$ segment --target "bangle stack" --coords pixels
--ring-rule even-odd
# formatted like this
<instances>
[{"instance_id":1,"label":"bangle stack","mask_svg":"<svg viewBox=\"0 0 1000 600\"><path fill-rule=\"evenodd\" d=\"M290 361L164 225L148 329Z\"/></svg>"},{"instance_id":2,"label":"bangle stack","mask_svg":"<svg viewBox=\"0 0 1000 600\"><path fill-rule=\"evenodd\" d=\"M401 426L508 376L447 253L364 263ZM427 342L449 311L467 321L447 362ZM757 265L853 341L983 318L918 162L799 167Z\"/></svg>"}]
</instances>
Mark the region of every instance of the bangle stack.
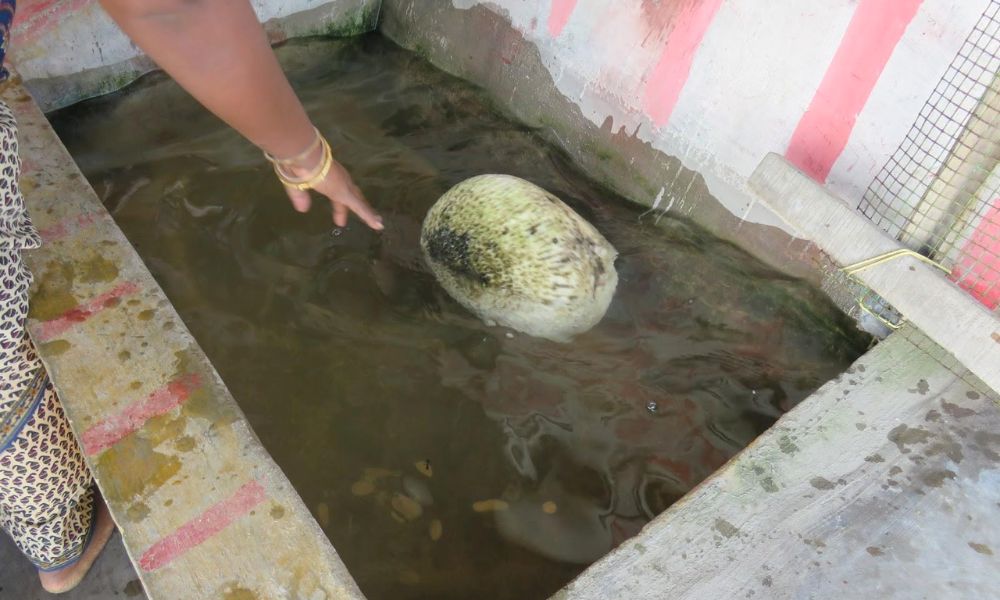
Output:
<instances>
[{"instance_id":1,"label":"bangle stack","mask_svg":"<svg viewBox=\"0 0 1000 600\"><path fill-rule=\"evenodd\" d=\"M266 152L264 154L265 158L272 163L275 173L280 181L286 186L300 190L306 190L313 189L326 178L333 164L332 152L327 140L315 129L316 136L314 140L306 150L294 157L281 159L277 158ZM303 177L295 177L287 174L284 169L285 166L293 165L306 158L316 150L318 144L322 149L322 156L321 160L311 173Z\"/></svg>"}]
</instances>

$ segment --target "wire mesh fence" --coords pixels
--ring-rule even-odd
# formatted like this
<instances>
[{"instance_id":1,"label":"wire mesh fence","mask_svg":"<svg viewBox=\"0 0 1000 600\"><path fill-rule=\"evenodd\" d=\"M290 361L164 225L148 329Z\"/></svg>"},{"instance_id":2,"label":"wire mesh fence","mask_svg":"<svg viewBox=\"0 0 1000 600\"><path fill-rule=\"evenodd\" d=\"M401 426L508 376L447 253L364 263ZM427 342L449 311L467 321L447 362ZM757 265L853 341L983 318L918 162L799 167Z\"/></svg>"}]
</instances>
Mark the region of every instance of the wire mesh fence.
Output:
<instances>
[{"instance_id":1,"label":"wire mesh fence","mask_svg":"<svg viewBox=\"0 0 1000 600\"><path fill-rule=\"evenodd\" d=\"M858 209L881 228L910 248L941 264L956 282L992 310L1000 308L1000 0L992 0L925 104L904 140L865 192Z\"/></svg>"}]
</instances>

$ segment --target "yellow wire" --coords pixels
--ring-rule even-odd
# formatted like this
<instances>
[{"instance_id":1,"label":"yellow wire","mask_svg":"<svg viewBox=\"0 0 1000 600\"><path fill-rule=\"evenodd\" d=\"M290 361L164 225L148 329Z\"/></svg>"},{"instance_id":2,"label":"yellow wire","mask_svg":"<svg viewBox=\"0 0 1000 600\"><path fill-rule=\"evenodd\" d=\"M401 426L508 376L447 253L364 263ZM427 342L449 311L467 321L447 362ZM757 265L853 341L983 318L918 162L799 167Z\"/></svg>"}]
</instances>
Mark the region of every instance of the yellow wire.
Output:
<instances>
[{"instance_id":1,"label":"yellow wire","mask_svg":"<svg viewBox=\"0 0 1000 600\"><path fill-rule=\"evenodd\" d=\"M898 249L846 266L841 269L846 275L850 276L859 284L867 287L853 276L860 271L889 262L895 259L906 256L910 257L948 273L948 269L942 265L918 253L908 249ZM893 323L866 306L863 297L858 302L859 308L882 323L891 330L897 330L906 322L904 317L897 323Z\"/></svg>"},{"instance_id":2,"label":"yellow wire","mask_svg":"<svg viewBox=\"0 0 1000 600\"><path fill-rule=\"evenodd\" d=\"M901 257L908 256L948 273L948 269L940 264L918 253L908 249L898 249L843 267L841 270L848 275L853 275L861 271L890 261Z\"/></svg>"}]
</instances>

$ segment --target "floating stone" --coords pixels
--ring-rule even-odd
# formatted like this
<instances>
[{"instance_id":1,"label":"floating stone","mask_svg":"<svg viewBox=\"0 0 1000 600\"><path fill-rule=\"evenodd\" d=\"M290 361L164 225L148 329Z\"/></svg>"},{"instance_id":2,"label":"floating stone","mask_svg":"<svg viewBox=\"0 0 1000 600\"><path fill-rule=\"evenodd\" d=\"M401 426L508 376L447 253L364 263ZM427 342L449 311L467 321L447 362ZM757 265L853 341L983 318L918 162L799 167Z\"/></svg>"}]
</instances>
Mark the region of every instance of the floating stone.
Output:
<instances>
[{"instance_id":1,"label":"floating stone","mask_svg":"<svg viewBox=\"0 0 1000 600\"><path fill-rule=\"evenodd\" d=\"M358 481L352 484L351 489L351 493L356 496L366 496L371 494L375 491L375 487L373 483L363 479L362 481Z\"/></svg>"},{"instance_id":2,"label":"floating stone","mask_svg":"<svg viewBox=\"0 0 1000 600\"><path fill-rule=\"evenodd\" d=\"M618 280L614 265L617 252L596 229L555 196L530 182L508 175L482 175L465 180L447 191L428 212L422 227L421 246L425 259L438 280L450 295L488 324L496 324L539 337L561 342L590 329L602 319L612 299Z\"/></svg>"},{"instance_id":3,"label":"floating stone","mask_svg":"<svg viewBox=\"0 0 1000 600\"><path fill-rule=\"evenodd\" d=\"M429 531L430 539L433 541L438 541L442 537L443 531L443 527L442 523L439 519L435 519L430 522Z\"/></svg>"},{"instance_id":4,"label":"floating stone","mask_svg":"<svg viewBox=\"0 0 1000 600\"><path fill-rule=\"evenodd\" d=\"M329 506L324 502L319 502L316 507L316 517L321 526L325 528L329 526L330 522L330 515Z\"/></svg>"},{"instance_id":5,"label":"floating stone","mask_svg":"<svg viewBox=\"0 0 1000 600\"><path fill-rule=\"evenodd\" d=\"M390 503L393 510L407 521L412 521L420 517L423 513L423 509L419 503L408 496L401 494L395 494Z\"/></svg>"}]
</instances>

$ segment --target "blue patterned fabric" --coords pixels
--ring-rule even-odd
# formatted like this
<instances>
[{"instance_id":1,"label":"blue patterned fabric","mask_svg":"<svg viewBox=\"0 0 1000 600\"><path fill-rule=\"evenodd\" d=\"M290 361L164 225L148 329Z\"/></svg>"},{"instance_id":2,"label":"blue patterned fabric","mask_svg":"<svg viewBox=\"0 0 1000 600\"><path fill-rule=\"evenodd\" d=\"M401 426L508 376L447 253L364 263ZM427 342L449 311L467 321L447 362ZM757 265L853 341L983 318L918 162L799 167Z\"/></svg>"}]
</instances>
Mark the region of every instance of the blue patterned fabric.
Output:
<instances>
[{"instance_id":1,"label":"blue patterned fabric","mask_svg":"<svg viewBox=\"0 0 1000 600\"><path fill-rule=\"evenodd\" d=\"M0 81L6 80L8 76L8 70L3 66L9 41L9 33L13 22L16 4L16 0L0 0Z\"/></svg>"}]
</instances>

